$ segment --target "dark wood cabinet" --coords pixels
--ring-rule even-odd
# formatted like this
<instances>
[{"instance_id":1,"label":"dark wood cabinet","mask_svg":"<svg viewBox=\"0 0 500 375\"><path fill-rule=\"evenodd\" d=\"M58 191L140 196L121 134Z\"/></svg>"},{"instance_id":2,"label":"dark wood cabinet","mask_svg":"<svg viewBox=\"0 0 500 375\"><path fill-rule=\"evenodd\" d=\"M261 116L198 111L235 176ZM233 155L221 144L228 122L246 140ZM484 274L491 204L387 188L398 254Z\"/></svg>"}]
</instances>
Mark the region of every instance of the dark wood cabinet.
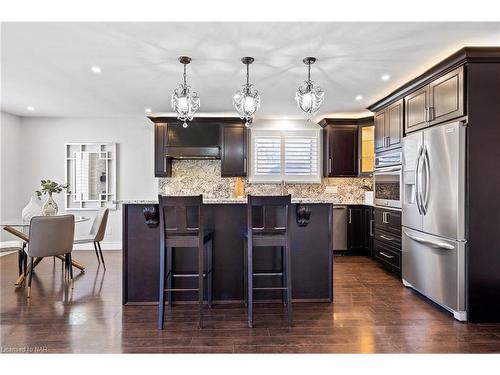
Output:
<instances>
[{"instance_id":1,"label":"dark wood cabinet","mask_svg":"<svg viewBox=\"0 0 500 375\"><path fill-rule=\"evenodd\" d=\"M465 114L464 105L464 71L462 66L436 79L429 84L419 89L405 97L405 132L407 133L462 116Z\"/></svg>"},{"instance_id":2,"label":"dark wood cabinet","mask_svg":"<svg viewBox=\"0 0 500 375\"><path fill-rule=\"evenodd\" d=\"M363 209L363 247L366 253L371 256L373 255L373 250L374 228L374 211L373 207L369 207L365 206Z\"/></svg>"},{"instance_id":3,"label":"dark wood cabinet","mask_svg":"<svg viewBox=\"0 0 500 375\"><path fill-rule=\"evenodd\" d=\"M397 235L401 235L401 223L402 225L401 216L401 211L394 210L376 207L374 210L375 227L394 234Z\"/></svg>"},{"instance_id":4,"label":"dark wood cabinet","mask_svg":"<svg viewBox=\"0 0 500 375\"><path fill-rule=\"evenodd\" d=\"M401 147L403 123L403 100L399 100L385 108L375 114L374 120L375 126L375 152L381 152Z\"/></svg>"},{"instance_id":5,"label":"dark wood cabinet","mask_svg":"<svg viewBox=\"0 0 500 375\"><path fill-rule=\"evenodd\" d=\"M374 245L374 258L383 264L387 268L396 274L401 275L401 251L397 249L385 244L375 240Z\"/></svg>"},{"instance_id":6,"label":"dark wood cabinet","mask_svg":"<svg viewBox=\"0 0 500 375\"><path fill-rule=\"evenodd\" d=\"M349 206L348 210L347 225L347 240L348 250L354 252L359 251L364 249L364 237L363 206Z\"/></svg>"},{"instance_id":7,"label":"dark wood cabinet","mask_svg":"<svg viewBox=\"0 0 500 375\"><path fill-rule=\"evenodd\" d=\"M168 123L154 123L154 177L171 177L172 171L172 165L171 160L166 157L166 145L168 134Z\"/></svg>"},{"instance_id":8,"label":"dark wood cabinet","mask_svg":"<svg viewBox=\"0 0 500 375\"><path fill-rule=\"evenodd\" d=\"M247 176L247 128L243 125L223 125L221 133L221 177L242 177Z\"/></svg>"},{"instance_id":9,"label":"dark wood cabinet","mask_svg":"<svg viewBox=\"0 0 500 375\"><path fill-rule=\"evenodd\" d=\"M327 125L323 130L323 173L324 177L354 177L358 175L358 124L350 125L334 124L336 125Z\"/></svg>"},{"instance_id":10,"label":"dark wood cabinet","mask_svg":"<svg viewBox=\"0 0 500 375\"><path fill-rule=\"evenodd\" d=\"M430 83L429 90L430 101L431 105L429 109L429 119L430 125L432 125L456 118L464 115L464 73L463 66L450 72Z\"/></svg>"}]
</instances>

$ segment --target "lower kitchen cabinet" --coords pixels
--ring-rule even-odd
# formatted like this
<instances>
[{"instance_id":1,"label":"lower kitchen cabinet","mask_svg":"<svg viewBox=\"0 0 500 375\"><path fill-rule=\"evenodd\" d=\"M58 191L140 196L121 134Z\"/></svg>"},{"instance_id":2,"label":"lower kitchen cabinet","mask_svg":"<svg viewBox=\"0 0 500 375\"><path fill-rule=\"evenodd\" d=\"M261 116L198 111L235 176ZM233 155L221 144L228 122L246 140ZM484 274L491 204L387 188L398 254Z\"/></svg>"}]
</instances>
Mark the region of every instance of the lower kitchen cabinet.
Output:
<instances>
[{"instance_id":1,"label":"lower kitchen cabinet","mask_svg":"<svg viewBox=\"0 0 500 375\"><path fill-rule=\"evenodd\" d=\"M374 258L383 264L386 268L399 275L401 275L401 250L376 240L374 242Z\"/></svg>"},{"instance_id":2,"label":"lower kitchen cabinet","mask_svg":"<svg viewBox=\"0 0 500 375\"><path fill-rule=\"evenodd\" d=\"M401 248L402 244L401 229L401 211L398 210L375 207L374 210L374 226L373 257L389 270L400 276L401 274Z\"/></svg>"},{"instance_id":3,"label":"lower kitchen cabinet","mask_svg":"<svg viewBox=\"0 0 500 375\"><path fill-rule=\"evenodd\" d=\"M374 211L373 207L369 207L365 206L363 209L363 248L367 255L373 256L373 251L374 229Z\"/></svg>"},{"instance_id":4,"label":"lower kitchen cabinet","mask_svg":"<svg viewBox=\"0 0 500 375\"><path fill-rule=\"evenodd\" d=\"M349 206L348 211L347 222L347 242L349 251L353 251L354 252L363 250L364 246L363 225L363 206Z\"/></svg>"}]
</instances>

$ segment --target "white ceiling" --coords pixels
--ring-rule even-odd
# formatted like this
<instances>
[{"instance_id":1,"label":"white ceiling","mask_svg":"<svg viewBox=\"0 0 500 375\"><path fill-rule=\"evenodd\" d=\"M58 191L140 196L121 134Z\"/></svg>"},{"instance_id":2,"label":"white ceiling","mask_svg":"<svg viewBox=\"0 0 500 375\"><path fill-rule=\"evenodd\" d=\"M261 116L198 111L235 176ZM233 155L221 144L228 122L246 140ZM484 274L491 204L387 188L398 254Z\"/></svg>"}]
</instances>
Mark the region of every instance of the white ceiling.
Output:
<instances>
[{"instance_id":1,"label":"white ceiling","mask_svg":"<svg viewBox=\"0 0 500 375\"><path fill-rule=\"evenodd\" d=\"M120 116L143 115L145 107L157 112L170 112L170 94L182 79L182 66L177 60L178 55L188 55L194 59L188 67L188 82L201 98L201 113L233 113L232 94L244 83L245 73L240 57L249 55L256 58L251 68L251 81L261 93L262 102L258 118L286 117L293 118L302 116L294 101L294 91L306 77L306 69L302 62L303 57L312 55L319 59L312 69L312 77L325 90L325 100L318 117L329 115L352 116L367 113L364 108L461 47L471 45L500 45L500 23L194 23L3 23L1 29L1 110L22 116ZM92 65L99 65L103 72L98 76L89 70ZM382 74L391 74L391 80L381 81ZM34 106L36 111L28 112L26 106ZM364 100L356 101L355 95L362 95Z\"/></svg>"}]
</instances>

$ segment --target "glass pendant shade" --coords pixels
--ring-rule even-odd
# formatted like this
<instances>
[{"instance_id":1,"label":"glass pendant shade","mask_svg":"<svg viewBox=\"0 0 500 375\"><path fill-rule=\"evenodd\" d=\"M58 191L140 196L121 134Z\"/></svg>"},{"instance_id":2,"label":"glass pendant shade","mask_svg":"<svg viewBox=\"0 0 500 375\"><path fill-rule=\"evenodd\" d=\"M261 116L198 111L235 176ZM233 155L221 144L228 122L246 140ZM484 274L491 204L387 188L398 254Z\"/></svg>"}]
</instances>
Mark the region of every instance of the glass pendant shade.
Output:
<instances>
[{"instance_id":1,"label":"glass pendant shade","mask_svg":"<svg viewBox=\"0 0 500 375\"><path fill-rule=\"evenodd\" d=\"M314 81L310 80L310 75L311 65L317 60L312 57L306 57L303 61L308 67L308 78L298 89L295 96L295 99L299 108L303 111L307 113L312 114L316 113L319 109L324 99L324 93L319 86L314 87Z\"/></svg>"},{"instance_id":2,"label":"glass pendant shade","mask_svg":"<svg viewBox=\"0 0 500 375\"><path fill-rule=\"evenodd\" d=\"M254 114L257 112L260 106L260 95L258 91L249 82L249 65L255 60L250 57L245 57L241 60L247 67L247 81L245 85L243 85L242 89L236 92L233 97L233 103L241 119L246 119L246 126L249 127L253 119Z\"/></svg>"},{"instance_id":3,"label":"glass pendant shade","mask_svg":"<svg viewBox=\"0 0 500 375\"><path fill-rule=\"evenodd\" d=\"M191 121L193 118L195 113L200 106L200 100L196 92L192 91L190 86L187 85L186 80L186 65L190 63L191 59L185 56L181 56L179 60L184 66L184 72L183 81L177 89L175 89L171 97L171 104L172 108L177 114L179 120L183 121L183 127L185 128L188 126L187 121Z\"/></svg>"}]
</instances>

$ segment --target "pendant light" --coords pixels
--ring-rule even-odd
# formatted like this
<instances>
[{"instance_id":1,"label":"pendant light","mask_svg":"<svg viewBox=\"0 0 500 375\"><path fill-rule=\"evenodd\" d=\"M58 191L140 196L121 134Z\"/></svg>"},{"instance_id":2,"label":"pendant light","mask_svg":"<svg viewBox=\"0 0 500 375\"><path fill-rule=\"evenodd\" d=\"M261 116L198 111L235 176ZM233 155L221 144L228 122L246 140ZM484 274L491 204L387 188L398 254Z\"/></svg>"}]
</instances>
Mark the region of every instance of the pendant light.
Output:
<instances>
[{"instance_id":1,"label":"pendant light","mask_svg":"<svg viewBox=\"0 0 500 375\"><path fill-rule=\"evenodd\" d=\"M241 119L246 119L245 127L249 127L253 120L254 115L260 107L260 96L258 91L249 82L249 65L254 62L254 57L244 57L240 60L246 65L246 84L243 85L242 89L236 92L233 97L233 103Z\"/></svg>"},{"instance_id":2,"label":"pendant light","mask_svg":"<svg viewBox=\"0 0 500 375\"><path fill-rule=\"evenodd\" d=\"M316 57L307 57L302 60L308 67L308 78L298 89L295 96L295 99L299 108L303 111L309 114L313 114L318 111L324 99L324 93L319 86L314 87L314 81L311 80L311 65L316 62Z\"/></svg>"},{"instance_id":3,"label":"pendant light","mask_svg":"<svg viewBox=\"0 0 500 375\"><path fill-rule=\"evenodd\" d=\"M187 121L191 121L195 113L200 106L200 100L196 92L192 91L190 86L187 85L186 78L186 66L191 62L191 58L186 56L179 57L179 62L184 65L183 79L183 83L181 83L177 89L175 89L171 97L171 104L172 108L177 114L179 120L183 121L183 127L187 129Z\"/></svg>"}]
</instances>

